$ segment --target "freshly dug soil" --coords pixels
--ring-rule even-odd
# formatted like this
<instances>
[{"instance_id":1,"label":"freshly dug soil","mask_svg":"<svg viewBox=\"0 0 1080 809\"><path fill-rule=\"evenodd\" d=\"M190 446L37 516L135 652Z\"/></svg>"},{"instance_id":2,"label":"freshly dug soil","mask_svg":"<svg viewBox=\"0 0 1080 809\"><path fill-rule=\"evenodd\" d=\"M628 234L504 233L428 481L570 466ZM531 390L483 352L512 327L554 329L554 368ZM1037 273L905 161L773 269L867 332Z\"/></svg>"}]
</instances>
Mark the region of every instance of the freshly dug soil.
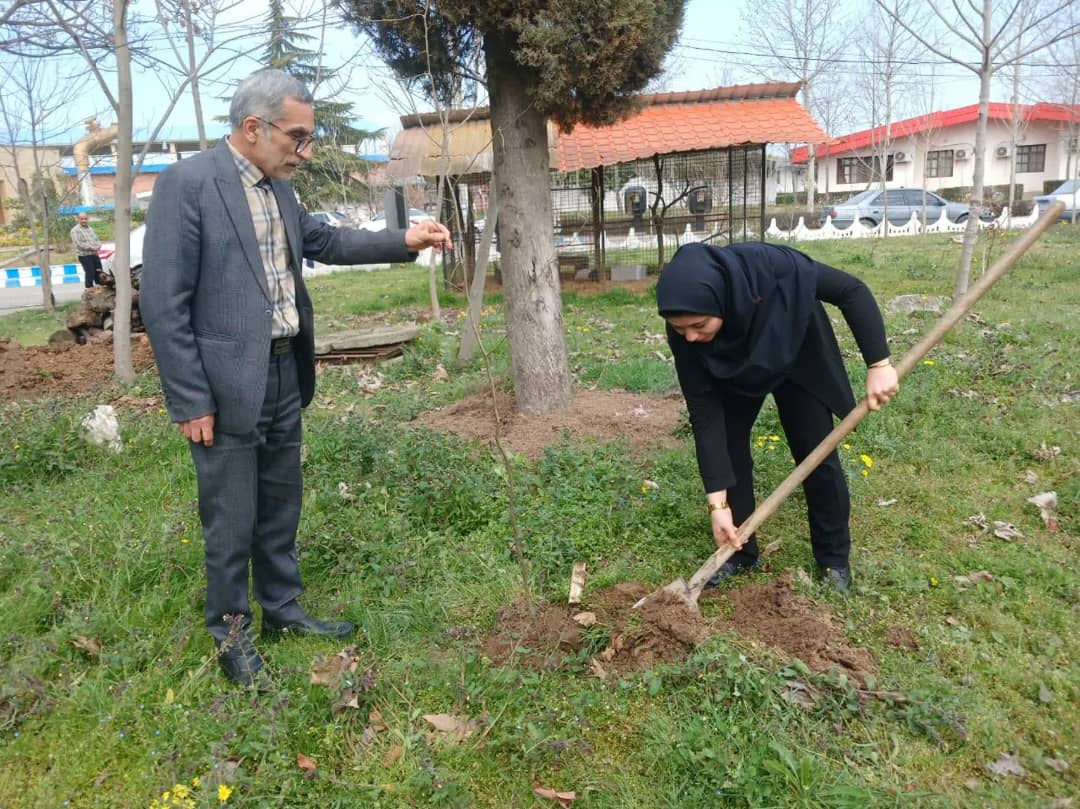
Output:
<instances>
[{"instance_id":1,"label":"freshly dug soil","mask_svg":"<svg viewBox=\"0 0 1080 809\"><path fill-rule=\"evenodd\" d=\"M861 685L878 668L870 651L851 647L830 610L793 590L790 572L770 581L721 592L707 592L701 601L726 602L733 606L731 613L711 620L689 609L669 594L657 593L636 611L631 608L638 600L656 589L638 582L623 583L591 593L580 609L548 604L538 605L533 616L521 605L512 605L501 611L495 629L481 644L484 654L497 663L524 668L558 668L566 657L584 649L590 637L608 637L607 646L590 659L591 673L603 679L650 670L660 663L678 663L709 637L722 633L733 633L759 643L789 659L799 658L815 673L825 673L835 667ZM597 623L588 631L572 619L578 612L593 612Z\"/></svg>"},{"instance_id":2,"label":"freshly dug soil","mask_svg":"<svg viewBox=\"0 0 1080 809\"><path fill-rule=\"evenodd\" d=\"M25 400L51 396L60 397L85 395L97 391L106 385L113 377L113 347L111 341L83 345L73 344L26 348L13 341L0 340L0 401ZM153 364L153 356L147 339L141 335L132 339L132 359L136 371L144 370Z\"/></svg>"},{"instance_id":3,"label":"freshly dug soil","mask_svg":"<svg viewBox=\"0 0 1080 809\"><path fill-rule=\"evenodd\" d=\"M789 571L771 581L729 590L712 597L735 606L733 612L716 620L717 629L735 633L755 640L789 658L802 660L812 671L823 674L836 667L859 684L864 684L866 675L877 673L877 663L869 650L850 647L842 628L829 609L796 592L792 587L793 575Z\"/></svg>"},{"instance_id":4,"label":"freshly dug soil","mask_svg":"<svg viewBox=\"0 0 1080 809\"><path fill-rule=\"evenodd\" d=\"M659 397L616 390L578 391L571 406L557 413L544 416L526 416L519 413L510 394L500 393L497 399L502 444L506 449L534 459L542 455L545 447L557 443L565 433L576 439L592 439L601 443L621 439L643 449L675 446L679 442L675 434L686 408L680 394ZM495 448L496 423L490 394L481 394L464 399L442 408L421 414L408 424L484 442Z\"/></svg>"}]
</instances>

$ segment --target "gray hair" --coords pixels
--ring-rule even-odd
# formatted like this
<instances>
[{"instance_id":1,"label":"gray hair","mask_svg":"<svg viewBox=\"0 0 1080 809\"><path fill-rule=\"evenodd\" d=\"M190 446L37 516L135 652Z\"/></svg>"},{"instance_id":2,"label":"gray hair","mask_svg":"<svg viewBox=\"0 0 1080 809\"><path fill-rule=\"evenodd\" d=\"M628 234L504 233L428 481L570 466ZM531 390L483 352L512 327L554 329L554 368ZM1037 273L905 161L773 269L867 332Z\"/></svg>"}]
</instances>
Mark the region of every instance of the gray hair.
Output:
<instances>
[{"instance_id":1,"label":"gray hair","mask_svg":"<svg viewBox=\"0 0 1080 809\"><path fill-rule=\"evenodd\" d=\"M293 98L304 104L313 104L313 97L302 82L282 70L274 69L263 69L252 74L240 82L230 104L229 118L232 129L239 129L247 116L254 116L267 121L274 121L282 117L285 98Z\"/></svg>"}]
</instances>

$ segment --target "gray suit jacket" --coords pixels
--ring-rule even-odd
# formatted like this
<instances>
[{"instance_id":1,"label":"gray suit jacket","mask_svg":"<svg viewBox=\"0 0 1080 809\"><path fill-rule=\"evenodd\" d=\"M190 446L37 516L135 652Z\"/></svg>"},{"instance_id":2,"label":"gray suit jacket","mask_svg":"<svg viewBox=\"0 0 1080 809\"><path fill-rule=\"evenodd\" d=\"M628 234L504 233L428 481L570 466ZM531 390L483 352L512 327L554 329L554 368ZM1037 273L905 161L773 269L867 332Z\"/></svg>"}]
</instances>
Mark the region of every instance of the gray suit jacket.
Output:
<instances>
[{"instance_id":1,"label":"gray suit jacket","mask_svg":"<svg viewBox=\"0 0 1080 809\"><path fill-rule=\"evenodd\" d=\"M172 165L158 177L147 217L139 306L154 351L171 419L180 422L215 413L215 430L240 434L254 429L265 394L271 334L271 301L248 204L231 151L224 140L217 147ZM408 261L412 256L405 247L403 231L368 232L328 226L310 217L298 203L290 182L274 179L272 186L284 223L290 250L300 325L296 348L302 404L306 406L313 397L315 382L313 308L301 274L302 258L313 258L329 265Z\"/></svg>"}]
</instances>

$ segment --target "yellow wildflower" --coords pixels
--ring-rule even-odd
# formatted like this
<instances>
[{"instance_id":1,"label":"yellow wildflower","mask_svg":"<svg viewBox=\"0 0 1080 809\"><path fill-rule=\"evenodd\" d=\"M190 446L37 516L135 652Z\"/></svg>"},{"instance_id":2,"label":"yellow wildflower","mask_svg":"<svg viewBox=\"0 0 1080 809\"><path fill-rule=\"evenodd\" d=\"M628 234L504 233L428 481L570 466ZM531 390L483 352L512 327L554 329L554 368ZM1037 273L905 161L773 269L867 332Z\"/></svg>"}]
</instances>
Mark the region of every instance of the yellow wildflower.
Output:
<instances>
[{"instance_id":1,"label":"yellow wildflower","mask_svg":"<svg viewBox=\"0 0 1080 809\"><path fill-rule=\"evenodd\" d=\"M869 475L869 471L868 469L864 469L860 472L863 477L867 477Z\"/></svg>"},{"instance_id":2,"label":"yellow wildflower","mask_svg":"<svg viewBox=\"0 0 1080 809\"><path fill-rule=\"evenodd\" d=\"M933 360L924 360L922 364L925 366L933 366L937 363Z\"/></svg>"},{"instance_id":3,"label":"yellow wildflower","mask_svg":"<svg viewBox=\"0 0 1080 809\"><path fill-rule=\"evenodd\" d=\"M200 786L201 781L199 777L195 776L192 780L192 786L196 788Z\"/></svg>"},{"instance_id":4,"label":"yellow wildflower","mask_svg":"<svg viewBox=\"0 0 1080 809\"><path fill-rule=\"evenodd\" d=\"M873 467L873 459L869 455L865 454L861 454L860 457L861 462L868 468Z\"/></svg>"},{"instance_id":5,"label":"yellow wildflower","mask_svg":"<svg viewBox=\"0 0 1080 809\"><path fill-rule=\"evenodd\" d=\"M233 792L233 788L224 784L219 784L217 792L217 796L220 803L226 803Z\"/></svg>"},{"instance_id":6,"label":"yellow wildflower","mask_svg":"<svg viewBox=\"0 0 1080 809\"><path fill-rule=\"evenodd\" d=\"M850 449L851 447L850 443L844 443L843 445L842 443L842 448L846 450L846 449Z\"/></svg>"},{"instance_id":7,"label":"yellow wildflower","mask_svg":"<svg viewBox=\"0 0 1080 809\"><path fill-rule=\"evenodd\" d=\"M776 442L780 440L780 437L777 435L769 435L767 440L771 441Z\"/></svg>"},{"instance_id":8,"label":"yellow wildflower","mask_svg":"<svg viewBox=\"0 0 1080 809\"><path fill-rule=\"evenodd\" d=\"M936 587L939 585L939 581L936 577L932 576L930 576L929 581L931 587Z\"/></svg>"}]
</instances>

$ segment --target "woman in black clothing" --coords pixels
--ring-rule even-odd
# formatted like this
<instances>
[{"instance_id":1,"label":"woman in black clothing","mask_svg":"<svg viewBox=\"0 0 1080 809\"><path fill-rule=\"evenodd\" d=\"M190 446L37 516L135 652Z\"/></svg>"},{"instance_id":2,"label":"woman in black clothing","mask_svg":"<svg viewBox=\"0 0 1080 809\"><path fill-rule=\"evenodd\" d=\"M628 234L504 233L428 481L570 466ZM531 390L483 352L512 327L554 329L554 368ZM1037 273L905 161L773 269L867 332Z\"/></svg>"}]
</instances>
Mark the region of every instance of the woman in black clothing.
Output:
<instances>
[{"instance_id":1,"label":"woman in black clothing","mask_svg":"<svg viewBox=\"0 0 1080 809\"><path fill-rule=\"evenodd\" d=\"M755 510L750 445L752 427L767 394L772 394L795 461L800 463L833 428L833 416L844 417L856 404L823 301L839 307L868 366L866 388L870 409L877 410L898 392L898 377L890 362L883 320L872 294L862 281L787 247L755 242L719 247L692 243L681 248L663 271L656 290L658 310L667 323L666 331L690 417L716 546L733 545L740 549L720 568L719 579L753 568L759 555L755 536L739 546L736 527ZM804 482L813 552L822 577L838 591L845 592L850 585L850 499L838 454L835 450Z\"/></svg>"}]
</instances>

